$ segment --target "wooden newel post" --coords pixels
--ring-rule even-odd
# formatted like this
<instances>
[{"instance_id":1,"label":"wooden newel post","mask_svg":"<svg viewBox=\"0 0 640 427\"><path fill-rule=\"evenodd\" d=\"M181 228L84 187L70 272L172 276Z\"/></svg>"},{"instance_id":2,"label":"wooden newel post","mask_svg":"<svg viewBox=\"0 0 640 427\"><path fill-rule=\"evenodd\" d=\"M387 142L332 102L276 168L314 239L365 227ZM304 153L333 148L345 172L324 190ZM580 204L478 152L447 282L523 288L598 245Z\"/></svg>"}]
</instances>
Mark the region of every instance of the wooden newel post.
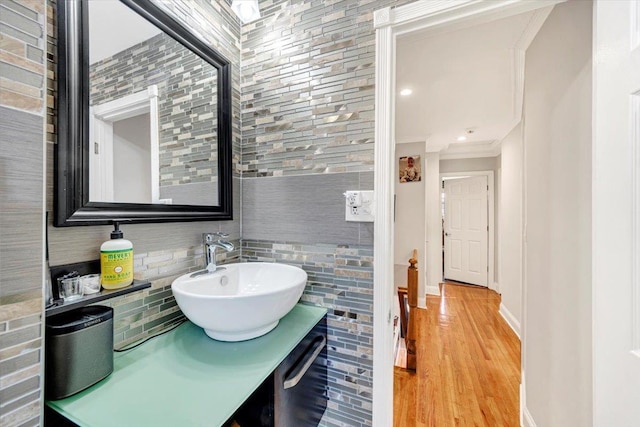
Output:
<instances>
[{"instance_id":1,"label":"wooden newel post","mask_svg":"<svg viewBox=\"0 0 640 427\"><path fill-rule=\"evenodd\" d=\"M410 265L408 269L407 285L408 291L409 318L407 332L407 369L414 371L416 370L416 343L417 325L415 324L416 318L415 310L418 304L418 283L417 254L417 250L414 249L412 258L409 261Z\"/></svg>"}]
</instances>

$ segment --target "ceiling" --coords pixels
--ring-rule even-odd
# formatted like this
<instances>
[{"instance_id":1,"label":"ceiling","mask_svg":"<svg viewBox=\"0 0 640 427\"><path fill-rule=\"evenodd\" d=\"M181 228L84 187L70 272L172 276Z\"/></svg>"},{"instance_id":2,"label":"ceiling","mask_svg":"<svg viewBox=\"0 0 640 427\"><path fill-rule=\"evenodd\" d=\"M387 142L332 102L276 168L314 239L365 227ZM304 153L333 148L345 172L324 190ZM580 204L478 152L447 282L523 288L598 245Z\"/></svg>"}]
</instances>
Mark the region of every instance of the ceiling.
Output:
<instances>
[{"instance_id":1,"label":"ceiling","mask_svg":"<svg viewBox=\"0 0 640 427\"><path fill-rule=\"evenodd\" d=\"M396 93L407 87L413 91L409 96L396 95L396 143L426 142L427 152L440 152L451 157L470 157L469 154L496 155L500 152L499 143L521 119L522 97L524 82L524 52L552 9L549 7L511 17L443 33L413 33L397 40L396 77ZM467 139L463 143L456 140L463 134Z\"/></svg>"},{"instance_id":2,"label":"ceiling","mask_svg":"<svg viewBox=\"0 0 640 427\"><path fill-rule=\"evenodd\" d=\"M89 62L91 64L112 56L124 50L153 37L162 31L150 23L119 1L91 0L88 7L89 27L89 43L90 47Z\"/></svg>"}]
</instances>

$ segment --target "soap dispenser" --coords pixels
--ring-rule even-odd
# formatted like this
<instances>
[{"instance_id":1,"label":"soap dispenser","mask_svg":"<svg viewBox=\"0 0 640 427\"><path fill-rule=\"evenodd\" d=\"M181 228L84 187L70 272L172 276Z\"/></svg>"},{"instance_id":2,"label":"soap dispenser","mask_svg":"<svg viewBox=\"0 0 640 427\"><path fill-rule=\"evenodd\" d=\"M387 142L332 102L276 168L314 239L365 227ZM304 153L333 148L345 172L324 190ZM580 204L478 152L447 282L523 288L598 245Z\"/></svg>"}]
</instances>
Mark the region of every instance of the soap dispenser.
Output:
<instances>
[{"instance_id":1,"label":"soap dispenser","mask_svg":"<svg viewBox=\"0 0 640 427\"><path fill-rule=\"evenodd\" d=\"M114 229L111 233L111 239L103 243L100 248L101 280L102 286L106 289L119 289L133 284L133 247L132 242L123 238L123 233L119 228L119 223L114 221Z\"/></svg>"}]
</instances>

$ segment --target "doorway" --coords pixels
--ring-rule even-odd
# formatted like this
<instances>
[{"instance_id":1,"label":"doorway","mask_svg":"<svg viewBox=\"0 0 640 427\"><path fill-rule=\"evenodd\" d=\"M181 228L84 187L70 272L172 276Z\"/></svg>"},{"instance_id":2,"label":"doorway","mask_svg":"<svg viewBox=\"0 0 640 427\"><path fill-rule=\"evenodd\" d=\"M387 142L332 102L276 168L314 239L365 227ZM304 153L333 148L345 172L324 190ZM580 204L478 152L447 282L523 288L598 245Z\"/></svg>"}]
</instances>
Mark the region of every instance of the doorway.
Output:
<instances>
[{"instance_id":1,"label":"doorway","mask_svg":"<svg viewBox=\"0 0 640 427\"><path fill-rule=\"evenodd\" d=\"M493 170L443 173L440 174L442 193L442 241L443 251L442 274L443 281L450 280L489 288L497 292L498 286L495 279L496 251L495 225L496 221L496 191ZM454 194L447 197L447 189Z\"/></svg>"},{"instance_id":2,"label":"doorway","mask_svg":"<svg viewBox=\"0 0 640 427\"><path fill-rule=\"evenodd\" d=\"M92 142L89 152L90 201L109 202L150 203L170 203L170 200L160 200L160 191L158 115L158 88L154 84L143 91L90 107L89 137ZM140 167L133 169L127 167L133 158Z\"/></svg>"},{"instance_id":3,"label":"doorway","mask_svg":"<svg viewBox=\"0 0 640 427\"><path fill-rule=\"evenodd\" d=\"M374 15L374 25L376 29L376 121L375 186L377 216L374 233L374 263L376 267L374 278L374 335L376 339L374 346L373 401L373 423L380 426L392 424L393 410L392 394L393 386L393 350L391 305L392 289L388 284L393 282L393 237L394 233L393 216L393 176L395 157L395 131L394 126L395 104L395 53L397 37L418 31L436 33L440 31L464 28L552 5L559 2L474 2L470 1L454 5L437 2L417 2L395 9L387 8L376 11ZM524 50L521 56L516 55L515 66L524 67ZM533 19L541 26L550 10ZM426 269L434 267L427 262Z\"/></svg>"}]
</instances>

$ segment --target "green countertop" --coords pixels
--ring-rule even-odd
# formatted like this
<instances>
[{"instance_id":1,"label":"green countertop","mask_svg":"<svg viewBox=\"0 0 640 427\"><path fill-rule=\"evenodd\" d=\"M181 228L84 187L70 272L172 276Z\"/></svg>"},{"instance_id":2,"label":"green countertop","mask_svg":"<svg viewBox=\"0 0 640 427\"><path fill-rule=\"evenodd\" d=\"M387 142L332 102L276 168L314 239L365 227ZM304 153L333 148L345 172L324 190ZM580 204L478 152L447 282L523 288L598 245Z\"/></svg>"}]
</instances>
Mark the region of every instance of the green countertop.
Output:
<instances>
[{"instance_id":1,"label":"green countertop","mask_svg":"<svg viewBox=\"0 0 640 427\"><path fill-rule=\"evenodd\" d=\"M326 309L298 304L284 317L273 331L261 337L244 342L230 343L216 341L207 337L202 329L188 322L169 332L125 353L116 353L114 357L114 371L110 376L93 386L71 397L56 401L46 401L48 406L82 427L145 426L221 426L252 393L275 369L326 313Z\"/></svg>"}]
</instances>

